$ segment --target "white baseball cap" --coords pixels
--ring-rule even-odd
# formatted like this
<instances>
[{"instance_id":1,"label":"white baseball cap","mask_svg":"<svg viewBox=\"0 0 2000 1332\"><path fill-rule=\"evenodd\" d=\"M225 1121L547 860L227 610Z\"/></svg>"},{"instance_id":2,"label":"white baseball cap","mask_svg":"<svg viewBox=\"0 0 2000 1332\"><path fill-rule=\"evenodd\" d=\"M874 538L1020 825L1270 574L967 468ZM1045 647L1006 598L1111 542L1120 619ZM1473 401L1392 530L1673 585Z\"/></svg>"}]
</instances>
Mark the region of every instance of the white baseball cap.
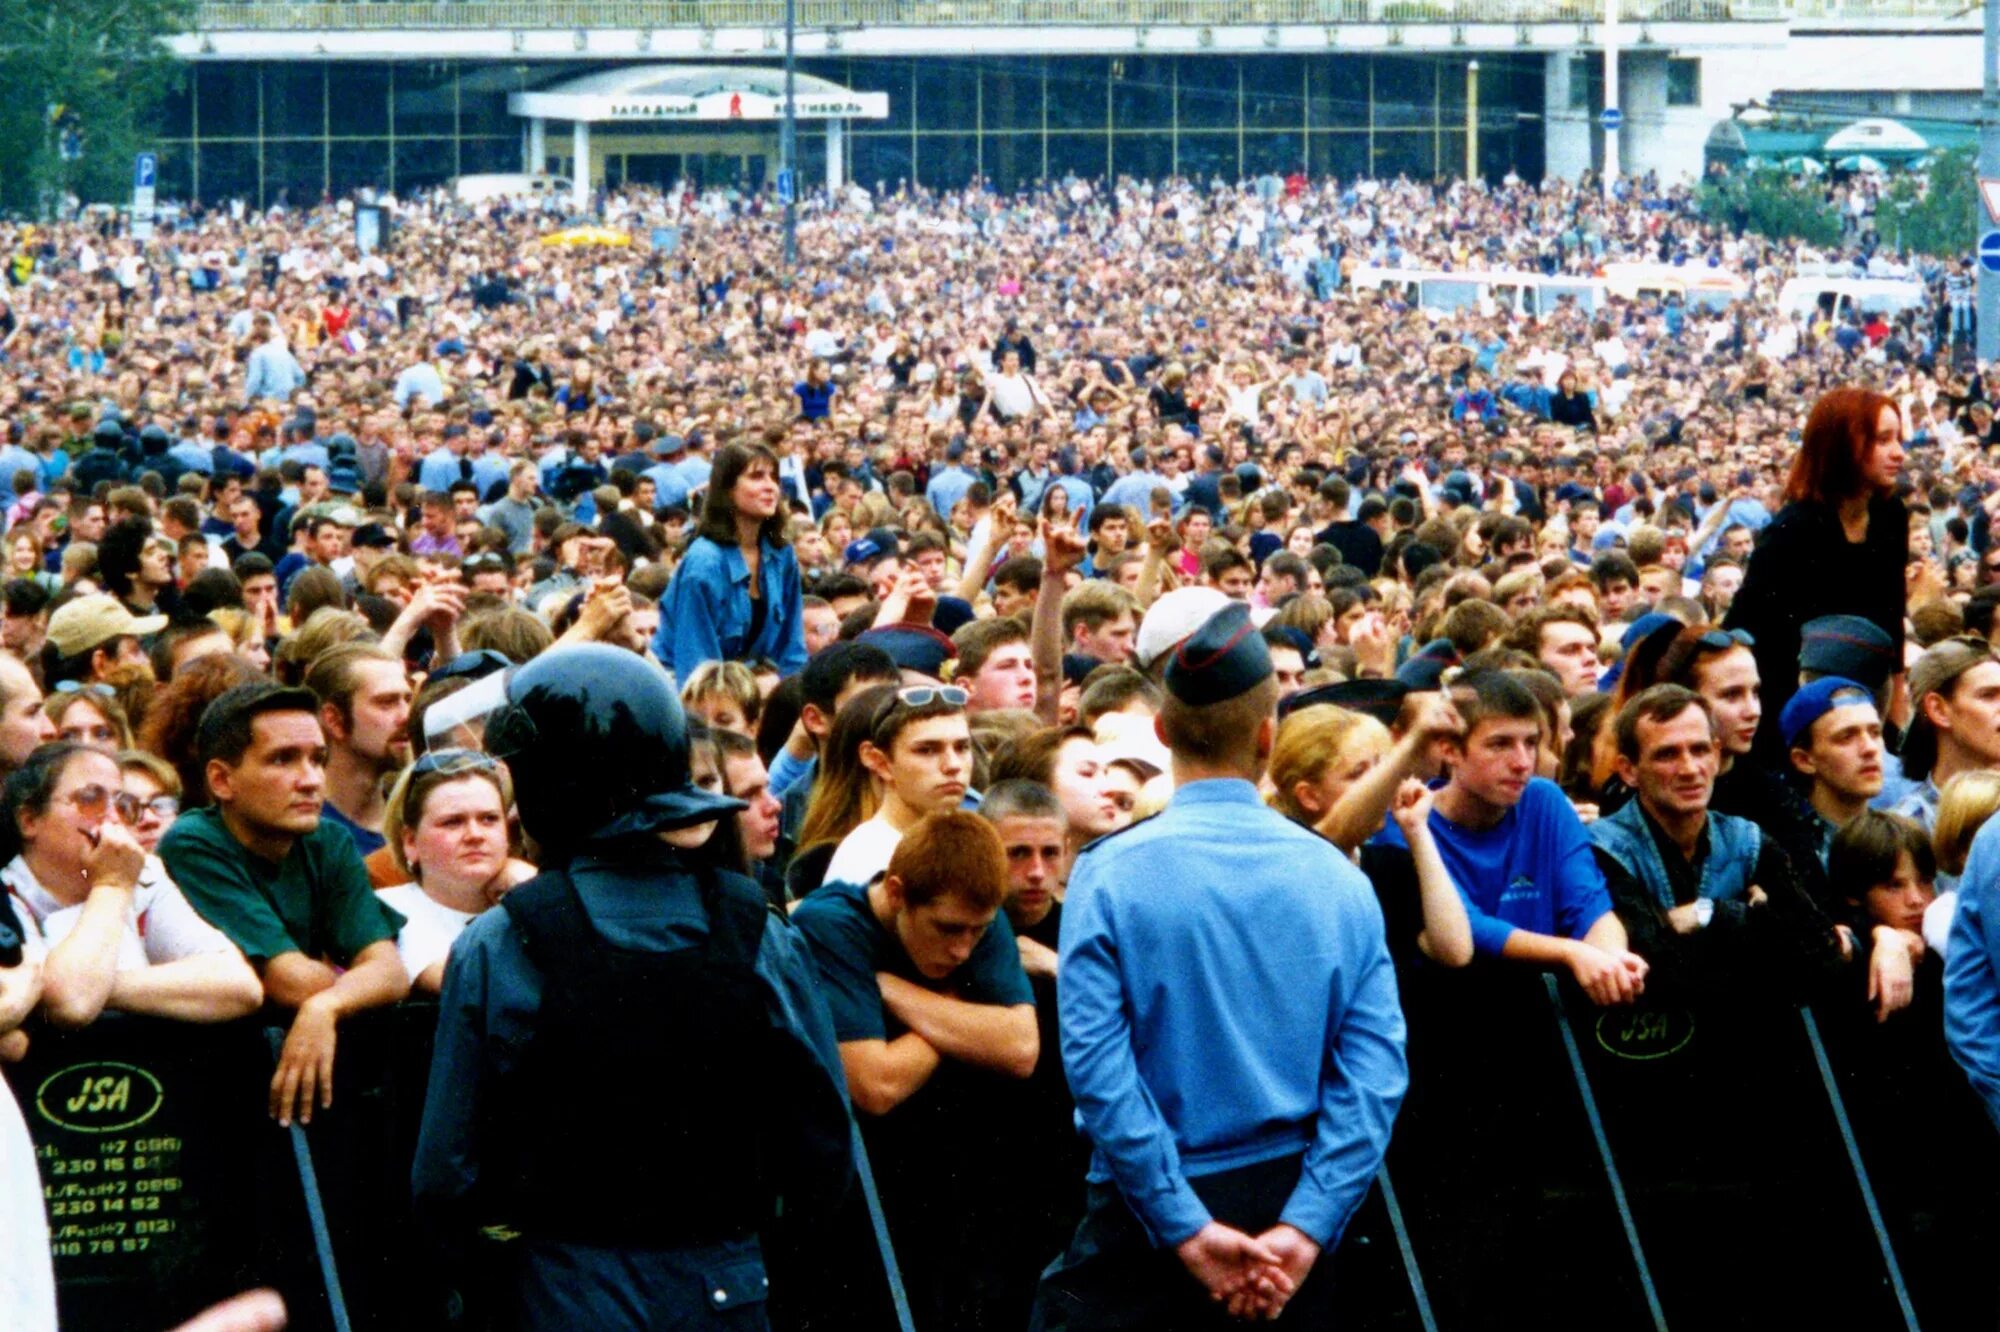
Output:
<instances>
[{"instance_id":1,"label":"white baseball cap","mask_svg":"<svg viewBox=\"0 0 2000 1332\"><path fill-rule=\"evenodd\" d=\"M1193 633L1214 614L1229 604L1229 599L1219 589L1203 586L1177 588L1161 596L1147 609L1138 629L1135 644L1136 664L1144 669Z\"/></svg>"}]
</instances>

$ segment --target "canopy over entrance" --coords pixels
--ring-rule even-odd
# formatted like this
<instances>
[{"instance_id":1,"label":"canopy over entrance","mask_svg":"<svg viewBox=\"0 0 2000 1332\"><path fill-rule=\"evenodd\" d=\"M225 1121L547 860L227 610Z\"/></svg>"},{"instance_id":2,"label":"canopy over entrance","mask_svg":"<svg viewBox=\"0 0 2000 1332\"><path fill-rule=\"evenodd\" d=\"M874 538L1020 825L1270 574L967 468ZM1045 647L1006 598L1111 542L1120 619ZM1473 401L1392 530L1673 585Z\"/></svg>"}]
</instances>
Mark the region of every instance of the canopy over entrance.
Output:
<instances>
[{"instance_id":1,"label":"canopy over entrance","mask_svg":"<svg viewBox=\"0 0 2000 1332\"><path fill-rule=\"evenodd\" d=\"M572 172L579 209L587 206L591 184L590 126L597 123L742 126L749 122L776 122L784 116L784 72L743 66L642 65L621 67L579 77L544 89L509 94L509 112L529 120L529 156L537 171L545 158L545 124L550 118L572 122L576 165ZM836 190L842 182L844 124L849 118L880 119L888 116L888 94L856 92L819 76L796 74L794 116L827 122L827 185Z\"/></svg>"}]
</instances>

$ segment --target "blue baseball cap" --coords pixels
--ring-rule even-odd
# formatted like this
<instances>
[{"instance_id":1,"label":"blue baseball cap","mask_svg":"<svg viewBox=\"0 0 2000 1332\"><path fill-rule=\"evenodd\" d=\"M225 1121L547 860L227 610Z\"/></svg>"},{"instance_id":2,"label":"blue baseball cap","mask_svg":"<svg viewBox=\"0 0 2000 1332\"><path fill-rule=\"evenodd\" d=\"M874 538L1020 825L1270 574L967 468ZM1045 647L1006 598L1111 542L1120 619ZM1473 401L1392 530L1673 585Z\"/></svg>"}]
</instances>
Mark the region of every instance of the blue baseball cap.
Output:
<instances>
[{"instance_id":1,"label":"blue baseball cap","mask_svg":"<svg viewBox=\"0 0 2000 1332\"><path fill-rule=\"evenodd\" d=\"M1865 704L1875 706L1874 693L1851 679L1835 676L1824 676L1802 687L1788 700L1781 712L1779 720L1780 732L1788 748L1798 746L1808 735L1815 722L1836 708Z\"/></svg>"}]
</instances>

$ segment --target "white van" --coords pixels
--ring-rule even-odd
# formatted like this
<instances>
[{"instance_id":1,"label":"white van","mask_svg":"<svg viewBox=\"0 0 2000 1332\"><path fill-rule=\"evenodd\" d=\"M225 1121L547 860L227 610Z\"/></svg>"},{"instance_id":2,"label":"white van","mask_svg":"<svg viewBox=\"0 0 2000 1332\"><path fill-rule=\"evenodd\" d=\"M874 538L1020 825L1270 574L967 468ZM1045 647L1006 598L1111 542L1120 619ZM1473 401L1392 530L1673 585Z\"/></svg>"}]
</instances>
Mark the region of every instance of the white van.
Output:
<instances>
[{"instance_id":1,"label":"white van","mask_svg":"<svg viewBox=\"0 0 2000 1332\"><path fill-rule=\"evenodd\" d=\"M469 174L455 178L452 183L453 196L461 204L475 204L501 198L523 198L537 200L552 198L568 199L572 191L572 183L568 178L545 174L515 173Z\"/></svg>"},{"instance_id":2,"label":"white van","mask_svg":"<svg viewBox=\"0 0 2000 1332\"><path fill-rule=\"evenodd\" d=\"M1354 290L1387 291L1429 312L1446 314L1473 308L1483 316L1503 312L1516 316L1542 316L1553 312L1564 297L1587 313L1594 313L1604 304L1605 284L1596 278L1501 270L1456 272L1365 267L1354 270L1347 281Z\"/></svg>"},{"instance_id":3,"label":"white van","mask_svg":"<svg viewBox=\"0 0 2000 1332\"><path fill-rule=\"evenodd\" d=\"M1923 281L1910 277L1842 277L1814 274L1787 279L1779 291L1778 306L1786 316L1797 320L1822 312L1839 322L1857 311L1863 314L1881 313L1890 318L1906 310L1921 308L1929 296Z\"/></svg>"},{"instance_id":4,"label":"white van","mask_svg":"<svg viewBox=\"0 0 2000 1332\"><path fill-rule=\"evenodd\" d=\"M1629 301L1648 297L1663 303L1669 295L1680 295L1684 308L1719 311L1750 296L1749 284L1738 275L1719 268L1628 262L1614 262L1603 266L1603 279L1610 294Z\"/></svg>"}]
</instances>

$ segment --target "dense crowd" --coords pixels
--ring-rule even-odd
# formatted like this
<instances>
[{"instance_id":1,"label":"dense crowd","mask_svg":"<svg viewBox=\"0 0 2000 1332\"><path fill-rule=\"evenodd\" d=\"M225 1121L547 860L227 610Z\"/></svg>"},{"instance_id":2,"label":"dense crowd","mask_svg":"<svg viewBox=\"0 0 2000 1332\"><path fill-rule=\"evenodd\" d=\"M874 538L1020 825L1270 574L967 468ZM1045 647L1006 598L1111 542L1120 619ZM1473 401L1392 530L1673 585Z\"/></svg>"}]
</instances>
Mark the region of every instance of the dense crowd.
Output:
<instances>
[{"instance_id":1,"label":"dense crowd","mask_svg":"<svg viewBox=\"0 0 2000 1332\"><path fill-rule=\"evenodd\" d=\"M631 242L570 244L544 211L391 198L388 242L357 250L351 208L192 211L137 243L109 221L0 226L0 645L0 1058L111 1011L206 1023L271 1012L290 1026L268 1099L280 1124L330 1106L342 1022L365 1010L437 995L441 1021L414 1191L446 1230L513 1208L586 1245L599 1208L521 1141L566 1112L537 1091L588 1069L592 1013L648 984L718 1017L705 1035L648 1017L618 1038L753 1081L741 1016L717 1000L754 975L807 1083L840 1092L860 1121L917 1328L1087 1327L1104 1302L1212 1294L1215 1317L1314 1319L1315 1260L1335 1247L1383 1156L1407 1078L1395 975L1524 965L1567 975L1595 1004L1824 1002L1944 1028L1978 1092L2000 1105L1999 842L1975 835L2000 803L2000 562L1993 384L1963 344L1959 266L1915 261L1934 299L1896 314L1781 313L1776 291L1803 264L1886 264L1863 201L1837 254L1720 232L1681 189L1508 180L1488 187L1304 179L822 197L801 210L797 278L781 275L779 220L758 198L626 191L602 198L600 222ZM1748 298L1719 308L1648 297L1524 316L1484 301L1445 315L1351 282L1366 267L1586 275L1623 260L1742 276ZM635 1269L592 1252L523 1278L523 1326L634 1326L620 1300L735 1308L700 1269ZM0 1276L0 1324L53 1325L39 1195L15 1191ZM1290 1173L1255 1231L1197 1185L1275 1163ZM755 1217L725 1235L640 1228L658 1245L716 1244L756 1266ZM719 1217L754 1209L737 1178L677 1178ZM752 1098L676 1125L727 1136L770 1110ZM613 853L650 837L676 898ZM971 1161L945 1141L1011 1144Z\"/></svg>"}]
</instances>

